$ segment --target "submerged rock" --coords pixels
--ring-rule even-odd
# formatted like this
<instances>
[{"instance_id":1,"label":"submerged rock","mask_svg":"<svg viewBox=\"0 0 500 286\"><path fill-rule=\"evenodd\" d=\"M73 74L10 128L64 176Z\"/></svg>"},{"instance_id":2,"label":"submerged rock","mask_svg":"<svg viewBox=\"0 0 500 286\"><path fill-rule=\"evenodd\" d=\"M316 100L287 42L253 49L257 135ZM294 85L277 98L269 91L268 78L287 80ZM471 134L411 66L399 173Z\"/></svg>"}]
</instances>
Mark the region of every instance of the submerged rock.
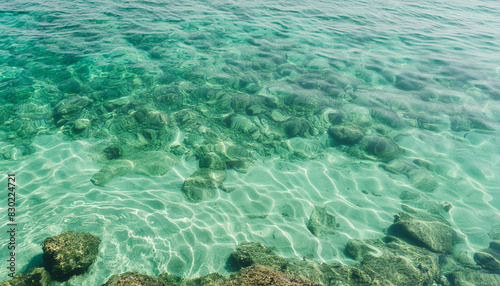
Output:
<instances>
[{"instance_id":1,"label":"submerged rock","mask_svg":"<svg viewBox=\"0 0 500 286\"><path fill-rule=\"evenodd\" d=\"M307 224L308 230L314 235L318 237L322 236L329 233L334 233L337 226L335 216L331 214L326 211L326 207L315 206Z\"/></svg>"},{"instance_id":2,"label":"submerged rock","mask_svg":"<svg viewBox=\"0 0 500 286\"><path fill-rule=\"evenodd\" d=\"M236 273L231 275L227 282L221 285L248 286L316 286L320 286L323 284L316 283L300 278L284 274L277 271L264 266L258 265L253 265L240 271Z\"/></svg>"},{"instance_id":3,"label":"submerged rock","mask_svg":"<svg viewBox=\"0 0 500 286\"><path fill-rule=\"evenodd\" d=\"M276 109L271 112L270 116L274 121L279 122L284 122L290 119L291 117L289 115L285 115L282 111Z\"/></svg>"},{"instance_id":4,"label":"submerged rock","mask_svg":"<svg viewBox=\"0 0 500 286\"><path fill-rule=\"evenodd\" d=\"M500 273L500 260L496 258L492 255L490 253L482 252L476 252L474 255L474 261L484 269L492 273Z\"/></svg>"},{"instance_id":5,"label":"submerged rock","mask_svg":"<svg viewBox=\"0 0 500 286\"><path fill-rule=\"evenodd\" d=\"M61 101L56 105L54 109L56 117L57 116L61 116L71 114L80 111L93 103L93 100L89 99L88 97L76 96L72 96L71 98L65 99Z\"/></svg>"},{"instance_id":6,"label":"submerged rock","mask_svg":"<svg viewBox=\"0 0 500 286\"><path fill-rule=\"evenodd\" d=\"M365 150L371 155L375 156L379 160L387 162L397 158L401 156L403 152L401 148L395 143L391 140L387 138L378 136L372 136L366 137L365 145Z\"/></svg>"},{"instance_id":7,"label":"submerged rock","mask_svg":"<svg viewBox=\"0 0 500 286\"><path fill-rule=\"evenodd\" d=\"M87 233L80 233L69 231L57 236L47 238L42 242L43 250L43 259L45 263L45 267L54 279L61 281L65 281L75 275L81 274L87 271L90 266L96 259L98 252L98 247L101 241L99 238Z\"/></svg>"},{"instance_id":8,"label":"submerged rock","mask_svg":"<svg viewBox=\"0 0 500 286\"><path fill-rule=\"evenodd\" d=\"M177 158L169 153L158 151L147 151L135 154L125 159L116 159L109 162L90 179L92 183L99 186L103 186L108 182L114 178L132 173L136 173L151 176L159 176L163 175L177 163Z\"/></svg>"},{"instance_id":9,"label":"submerged rock","mask_svg":"<svg viewBox=\"0 0 500 286\"><path fill-rule=\"evenodd\" d=\"M357 129L352 127L342 126L331 126L328 130L328 134L333 138L340 144L353 145L357 143L362 139L364 135L361 131Z\"/></svg>"},{"instance_id":10,"label":"submerged rock","mask_svg":"<svg viewBox=\"0 0 500 286\"><path fill-rule=\"evenodd\" d=\"M226 172L224 171L208 169L201 169L196 171L188 178L184 182L182 189L188 199L194 202L198 202L213 199L217 194L217 190L224 190L223 182L226 178Z\"/></svg>"},{"instance_id":11,"label":"submerged rock","mask_svg":"<svg viewBox=\"0 0 500 286\"><path fill-rule=\"evenodd\" d=\"M362 264L349 266L337 264L318 263L310 260L285 259L275 254L267 247L255 242L241 244L232 252L227 264L234 269L248 269L253 266L261 265L282 273L325 285L378 285L382 286L391 285L432 285L439 280L439 270L437 262L437 256L428 250L410 245L393 237L384 242L375 239L363 241L359 240L351 240L346 248L346 254L362 262ZM260 286L269 284L256 284Z\"/></svg>"},{"instance_id":12,"label":"submerged rock","mask_svg":"<svg viewBox=\"0 0 500 286\"><path fill-rule=\"evenodd\" d=\"M381 108L375 108L370 111L370 115L376 120L384 124L393 128L398 129L405 127L407 124L394 112L393 111Z\"/></svg>"},{"instance_id":13,"label":"submerged rock","mask_svg":"<svg viewBox=\"0 0 500 286\"><path fill-rule=\"evenodd\" d=\"M362 266L367 268L361 270L369 269L378 274L373 278L377 278L379 284L374 284L375 280L366 285L431 285L439 280L439 269L437 261L439 257L427 250L419 247L415 247L393 237L387 237L384 242L377 239L360 240L356 239L351 239L346 246L346 254L356 260L362 261ZM365 285L365 284L358 283L348 285Z\"/></svg>"},{"instance_id":14,"label":"submerged rock","mask_svg":"<svg viewBox=\"0 0 500 286\"><path fill-rule=\"evenodd\" d=\"M12 280L4 282L0 282L0 286L49 286L51 281L51 277L49 273L44 268L40 267L38 268L32 268L27 272L23 274L19 274L15 276Z\"/></svg>"},{"instance_id":15,"label":"submerged rock","mask_svg":"<svg viewBox=\"0 0 500 286\"><path fill-rule=\"evenodd\" d=\"M283 267L288 264L287 260L275 254L270 248L266 247L259 243L255 242L248 242L239 245L230 255L228 262L228 266L236 270L254 265L261 265L279 269Z\"/></svg>"},{"instance_id":16,"label":"submerged rock","mask_svg":"<svg viewBox=\"0 0 500 286\"><path fill-rule=\"evenodd\" d=\"M162 281L157 278L146 275L141 274L134 272L127 272L125 273L111 276L107 282L101 286L166 286L166 284Z\"/></svg>"},{"instance_id":17,"label":"submerged rock","mask_svg":"<svg viewBox=\"0 0 500 286\"><path fill-rule=\"evenodd\" d=\"M494 274L490 274L477 271L464 270L458 271L452 273L448 275L450 282L455 286L483 286L500 285L500 275Z\"/></svg>"},{"instance_id":18,"label":"submerged rock","mask_svg":"<svg viewBox=\"0 0 500 286\"><path fill-rule=\"evenodd\" d=\"M300 118L295 118L291 119L285 123L284 130L287 136L291 138L294 137L298 136L305 137L309 135L312 135L312 126L306 119Z\"/></svg>"},{"instance_id":19,"label":"submerged rock","mask_svg":"<svg viewBox=\"0 0 500 286\"><path fill-rule=\"evenodd\" d=\"M395 216L394 224L389 229L390 234L407 240L415 245L425 247L434 252L448 254L452 252L454 236L455 236L455 232L447 221L443 218L441 216L428 214L422 212L411 214L402 211L401 213Z\"/></svg>"}]
</instances>

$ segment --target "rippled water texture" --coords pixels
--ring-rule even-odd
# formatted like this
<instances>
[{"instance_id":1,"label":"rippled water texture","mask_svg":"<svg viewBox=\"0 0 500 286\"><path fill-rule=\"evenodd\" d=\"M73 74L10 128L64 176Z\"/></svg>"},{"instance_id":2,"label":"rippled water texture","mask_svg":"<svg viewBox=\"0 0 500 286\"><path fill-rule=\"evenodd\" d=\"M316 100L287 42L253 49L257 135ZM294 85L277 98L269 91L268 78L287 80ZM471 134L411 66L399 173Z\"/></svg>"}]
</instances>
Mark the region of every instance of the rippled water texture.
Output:
<instances>
[{"instance_id":1,"label":"rippled water texture","mask_svg":"<svg viewBox=\"0 0 500 286\"><path fill-rule=\"evenodd\" d=\"M102 238L98 260L87 275L75 277L64 285L101 285L113 274L132 270L156 276L164 271L193 278L216 271L226 275L225 261L238 243L258 240L282 256L299 258L312 253L315 261L355 263L342 253L349 238L381 238L403 204L442 214L462 237L455 248L474 253L499 237L500 186L500 6L493 0L455 1L363 1L146 1L134 0L68 1L3 0L0 4L0 174L15 173L18 180L18 269L24 270L41 263L41 241L68 230L91 233ZM181 190L186 179L199 168L199 158L214 152L224 153L228 162L224 187L207 200L191 201ZM323 206L336 217L337 231L317 238L305 226L314 206ZM345 144L327 133L331 125L360 131L364 137L358 144ZM124 164L124 159L135 164L109 175L96 177L98 172ZM175 155L171 162L151 165L152 160ZM6 267L0 267L0 277L6 277ZM443 210L448 203L454 206L447 212ZM8 217L1 212L2 226Z\"/></svg>"}]
</instances>

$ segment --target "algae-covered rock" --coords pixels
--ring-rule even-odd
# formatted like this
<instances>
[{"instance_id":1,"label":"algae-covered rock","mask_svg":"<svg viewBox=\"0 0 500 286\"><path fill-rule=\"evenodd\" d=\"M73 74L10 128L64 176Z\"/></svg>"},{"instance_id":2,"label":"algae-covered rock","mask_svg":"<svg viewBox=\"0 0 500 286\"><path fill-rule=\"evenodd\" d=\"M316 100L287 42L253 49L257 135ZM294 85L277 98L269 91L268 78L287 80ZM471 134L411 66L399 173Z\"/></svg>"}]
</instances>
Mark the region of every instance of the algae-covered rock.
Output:
<instances>
[{"instance_id":1,"label":"algae-covered rock","mask_svg":"<svg viewBox=\"0 0 500 286\"><path fill-rule=\"evenodd\" d=\"M423 212L412 215L406 212L402 212L395 216L394 224L389 229L390 234L407 240L419 246L425 247L434 252L447 254L452 252L453 244L453 240L456 232L451 228L449 223L443 218L437 215L425 214Z\"/></svg>"},{"instance_id":2,"label":"algae-covered rock","mask_svg":"<svg viewBox=\"0 0 500 286\"><path fill-rule=\"evenodd\" d=\"M366 138L366 141L363 139L365 146L365 150L371 155L375 156L379 160L387 162L397 158L402 155L402 149L395 143L391 140L387 138L379 136L371 136Z\"/></svg>"},{"instance_id":3,"label":"algae-covered rock","mask_svg":"<svg viewBox=\"0 0 500 286\"><path fill-rule=\"evenodd\" d=\"M326 211L326 207L315 206L308 222L307 225L308 230L315 236L320 237L326 234L330 233L334 233L337 226L335 216L331 214Z\"/></svg>"},{"instance_id":4,"label":"algae-covered rock","mask_svg":"<svg viewBox=\"0 0 500 286\"><path fill-rule=\"evenodd\" d=\"M317 286L321 286L322 284L312 282L301 278L283 274L277 271L264 266L259 265L255 265L243 269L236 273L231 275L229 279L222 285L247 286Z\"/></svg>"},{"instance_id":5,"label":"algae-covered rock","mask_svg":"<svg viewBox=\"0 0 500 286\"><path fill-rule=\"evenodd\" d=\"M19 274L15 276L11 281L0 282L0 286L49 286L51 278L49 273L44 269L46 268L32 268L27 272L23 274Z\"/></svg>"},{"instance_id":6,"label":"algae-covered rock","mask_svg":"<svg viewBox=\"0 0 500 286\"><path fill-rule=\"evenodd\" d=\"M226 165L226 161L218 154L214 152L210 152L208 153L203 155L199 160L199 167L201 168L205 168L217 170L226 170L227 166Z\"/></svg>"},{"instance_id":7,"label":"algae-covered rock","mask_svg":"<svg viewBox=\"0 0 500 286\"><path fill-rule=\"evenodd\" d=\"M89 99L88 97L76 96L72 96L71 98L65 99L61 101L55 106L54 110L55 114L59 116L71 114L80 111L93 103L93 100Z\"/></svg>"},{"instance_id":8,"label":"algae-covered rock","mask_svg":"<svg viewBox=\"0 0 500 286\"><path fill-rule=\"evenodd\" d=\"M406 123L394 112L393 111L381 108L375 108L370 111L370 115L376 120L384 124L393 128L398 129L405 127L406 127Z\"/></svg>"},{"instance_id":9,"label":"algae-covered rock","mask_svg":"<svg viewBox=\"0 0 500 286\"><path fill-rule=\"evenodd\" d=\"M500 275L494 274L490 274L482 272L476 271L464 270L460 270L462 271L457 271L452 273L448 275L450 282L455 286L485 286L500 285Z\"/></svg>"},{"instance_id":10,"label":"algae-covered rock","mask_svg":"<svg viewBox=\"0 0 500 286\"><path fill-rule=\"evenodd\" d=\"M134 272L127 272L125 273L111 276L107 282L101 286L166 286L166 284L162 281L157 278L146 275L141 274Z\"/></svg>"},{"instance_id":11,"label":"algae-covered rock","mask_svg":"<svg viewBox=\"0 0 500 286\"><path fill-rule=\"evenodd\" d=\"M300 118L292 118L284 124L284 130L287 136L290 138L298 136L305 137L311 135L312 135L312 131L313 127L312 126L306 119Z\"/></svg>"},{"instance_id":12,"label":"algae-covered rock","mask_svg":"<svg viewBox=\"0 0 500 286\"><path fill-rule=\"evenodd\" d=\"M363 137L364 136L362 132L356 128L344 126L331 126L328 130L328 134L339 143L341 144L352 145L358 143Z\"/></svg>"},{"instance_id":13,"label":"algae-covered rock","mask_svg":"<svg viewBox=\"0 0 500 286\"><path fill-rule=\"evenodd\" d=\"M474 255L474 261L484 269L489 272L494 273L500 274L500 257L499 252L492 249L488 249L484 251L486 252L476 252Z\"/></svg>"},{"instance_id":14,"label":"algae-covered rock","mask_svg":"<svg viewBox=\"0 0 500 286\"><path fill-rule=\"evenodd\" d=\"M277 255L269 248L259 243L255 242L248 242L239 245L230 255L228 261L228 265L232 268L237 270L254 265L261 265L271 267L274 269L277 268L282 268L289 263L283 258Z\"/></svg>"},{"instance_id":15,"label":"algae-covered rock","mask_svg":"<svg viewBox=\"0 0 500 286\"><path fill-rule=\"evenodd\" d=\"M196 202L213 199L217 194L217 190L224 190L223 183L226 178L226 174L225 171L208 169L201 169L194 172L190 177L185 180L183 185L182 190L185 194L189 200Z\"/></svg>"},{"instance_id":16,"label":"algae-covered rock","mask_svg":"<svg viewBox=\"0 0 500 286\"><path fill-rule=\"evenodd\" d=\"M367 267L382 277L381 282L385 280L392 285L432 285L435 281L439 280L439 269L437 261L438 257L427 249L413 246L393 237L387 237L385 242L377 239L369 239L365 240L351 239L346 246L346 254L354 259L362 262L362 266ZM383 283L380 285L387 285Z\"/></svg>"},{"instance_id":17,"label":"algae-covered rock","mask_svg":"<svg viewBox=\"0 0 500 286\"><path fill-rule=\"evenodd\" d=\"M71 231L68 231L57 236L46 238L42 244L43 248L43 259L45 263L45 267L54 279L61 281L67 280L73 276L86 272L90 266L96 259L98 252L98 247L101 241L99 238L87 233L79 233Z\"/></svg>"}]
</instances>

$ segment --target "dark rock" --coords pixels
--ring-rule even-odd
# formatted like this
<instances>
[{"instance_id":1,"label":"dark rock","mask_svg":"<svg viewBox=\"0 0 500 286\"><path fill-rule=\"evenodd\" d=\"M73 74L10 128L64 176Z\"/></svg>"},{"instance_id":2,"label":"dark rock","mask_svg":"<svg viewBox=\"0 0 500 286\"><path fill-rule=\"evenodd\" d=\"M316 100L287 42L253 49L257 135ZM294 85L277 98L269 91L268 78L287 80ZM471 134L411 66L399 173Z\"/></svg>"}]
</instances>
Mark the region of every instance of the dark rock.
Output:
<instances>
[{"instance_id":1,"label":"dark rock","mask_svg":"<svg viewBox=\"0 0 500 286\"><path fill-rule=\"evenodd\" d=\"M323 284L316 283L296 277L286 275L275 270L259 265L256 265L243 269L237 273L231 275L227 282L222 285L247 286L301 286L299 285L308 286L320 286Z\"/></svg>"},{"instance_id":2,"label":"dark rock","mask_svg":"<svg viewBox=\"0 0 500 286\"><path fill-rule=\"evenodd\" d=\"M423 88L423 84L418 77L410 73L403 73L397 76L396 75L395 85L397 88L406 91L417 91L422 89Z\"/></svg>"},{"instance_id":3,"label":"dark rock","mask_svg":"<svg viewBox=\"0 0 500 286\"><path fill-rule=\"evenodd\" d=\"M315 206L308 222L307 225L308 230L314 235L318 237L322 236L329 233L334 233L337 226L335 216L331 214L326 211L326 207Z\"/></svg>"},{"instance_id":4,"label":"dark rock","mask_svg":"<svg viewBox=\"0 0 500 286\"><path fill-rule=\"evenodd\" d=\"M500 240L494 240L496 241L491 241L489 245L489 249L493 252L496 254L491 253L493 254L492 255L496 256L500 257Z\"/></svg>"},{"instance_id":5,"label":"dark rock","mask_svg":"<svg viewBox=\"0 0 500 286\"><path fill-rule=\"evenodd\" d=\"M394 286L394 284L387 280L383 277L374 271L369 268L362 265L354 265L350 266L340 265L330 265L325 263L320 265L321 275L323 285L333 286L339 285L360 286L364 285L383 286Z\"/></svg>"},{"instance_id":6,"label":"dark rock","mask_svg":"<svg viewBox=\"0 0 500 286\"><path fill-rule=\"evenodd\" d=\"M248 242L239 245L230 255L228 262L228 266L236 270L254 265L261 265L270 267L283 268L288 264L287 260L275 254L270 248L266 247L259 243L255 242Z\"/></svg>"},{"instance_id":7,"label":"dark rock","mask_svg":"<svg viewBox=\"0 0 500 286\"><path fill-rule=\"evenodd\" d=\"M68 280L71 276L81 274L87 271L90 266L96 259L98 252L98 247L101 242L99 238L87 233L80 233L69 231L57 236L46 238L42 244L43 248L43 259L45 263L45 267L54 279L61 281Z\"/></svg>"},{"instance_id":8,"label":"dark rock","mask_svg":"<svg viewBox=\"0 0 500 286\"><path fill-rule=\"evenodd\" d=\"M321 276L320 268L319 264L311 261L291 259L286 259L277 255L270 249L257 242L248 242L240 245L232 252L228 260L228 266L233 269L236 270L254 265L262 265L281 272L285 274L303 278L316 282L320 282Z\"/></svg>"},{"instance_id":9,"label":"dark rock","mask_svg":"<svg viewBox=\"0 0 500 286\"><path fill-rule=\"evenodd\" d=\"M202 168L206 168L216 170L226 170L226 163L224 159L218 154L214 152L209 152L209 153L202 155L204 156L199 159L199 167Z\"/></svg>"},{"instance_id":10,"label":"dark rock","mask_svg":"<svg viewBox=\"0 0 500 286\"><path fill-rule=\"evenodd\" d=\"M338 142L342 144L351 145L358 143L363 137L364 135L361 131L350 127L342 126L331 126L328 130L328 134L332 137Z\"/></svg>"},{"instance_id":11,"label":"dark rock","mask_svg":"<svg viewBox=\"0 0 500 286\"><path fill-rule=\"evenodd\" d=\"M12 280L4 282L0 282L0 286L48 286L50 282L51 278L49 273L45 269L40 267L41 268L34 268L23 274L19 274L15 276Z\"/></svg>"},{"instance_id":12,"label":"dark rock","mask_svg":"<svg viewBox=\"0 0 500 286\"><path fill-rule=\"evenodd\" d=\"M127 272L125 273L111 276L107 282L101 286L167 286L164 282L154 277L149 276L140 274L135 272Z\"/></svg>"},{"instance_id":13,"label":"dark rock","mask_svg":"<svg viewBox=\"0 0 500 286\"><path fill-rule=\"evenodd\" d=\"M398 129L405 127L407 125L395 112L381 108L375 108L370 111L371 116L376 120L384 124L393 128Z\"/></svg>"},{"instance_id":14,"label":"dark rock","mask_svg":"<svg viewBox=\"0 0 500 286\"><path fill-rule=\"evenodd\" d=\"M500 285L500 275L484 273L484 272L464 270L465 271L457 271L452 273L448 275L450 282L455 286L485 286Z\"/></svg>"},{"instance_id":15,"label":"dark rock","mask_svg":"<svg viewBox=\"0 0 500 286\"><path fill-rule=\"evenodd\" d=\"M90 99L86 97L78 96L72 96L71 98L65 99L59 102L54 108L55 109L55 113L57 116L61 116L71 114L80 111L93 103L93 100Z\"/></svg>"},{"instance_id":16,"label":"dark rock","mask_svg":"<svg viewBox=\"0 0 500 286\"><path fill-rule=\"evenodd\" d=\"M370 154L374 156L379 160L387 162L397 158L402 155L402 149L395 143L391 140L387 138L378 136L372 136L366 138L365 146L366 144L365 150Z\"/></svg>"},{"instance_id":17,"label":"dark rock","mask_svg":"<svg viewBox=\"0 0 500 286\"><path fill-rule=\"evenodd\" d=\"M123 152L120 146L113 145L106 147L103 151L106 158L106 159L111 160L119 158L122 156Z\"/></svg>"},{"instance_id":18,"label":"dark rock","mask_svg":"<svg viewBox=\"0 0 500 286\"><path fill-rule=\"evenodd\" d=\"M67 93L77 94L81 92L83 88L79 81L73 78L72 78L64 81L59 84L58 87L62 92Z\"/></svg>"},{"instance_id":19,"label":"dark rock","mask_svg":"<svg viewBox=\"0 0 500 286\"><path fill-rule=\"evenodd\" d=\"M315 94L310 94L305 92L302 92L298 93L294 93L289 96L285 102L291 109L296 111L297 112L306 114L307 113L312 113L317 110L320 105L318 100Z\"/></svg>"},{"instance_id":20,"label":"dark rock","mask_svg":"<svg viewBox=\"0 0 500 286\"><path fill-rule=\"evenodd\" d=\"M488 253L484 252L476 252L474 256L474 261L484 269L492 273L495 273L500 274L500 261L498 260L492 255Z\"/></svg>"},{"instance_id":21,"label":"dark rock","mask_svg":"<svg viewBox=\"0 0 500 286\"><path fill-rule=\"evenodd\" d=\"M395 215L394 223L389 229L389 234L399 237L417 245L425 247L434 252L447 254L452 252L453 244L455 233L448 222L443 218L437 215L426 214L422 212L414 215L405 212L401 212L399 215Z\"/></svg>"},{"instance_id":22,"label":"dark rock","mask_svg":"<svg viewBox=\"0 0 500 286\"><path fill-rule=\"evenodd\" d=\"M377 280L380 281L380 285L431 285L439 279L438 256L425 249L410 245L396 238L388 237L385 242L375 239L361 240L353 239L349 241L346 247L346 254L355 259L362 262L363 271L371 273L365 269L367 268L374 272L377 273ZM368 284L372 286L377 284Z\"/></svg>"},{"instance_id":23,"label":"dark rock","mask_svg":"<svg viewBox=\"0 0 500 286\"><path fill-rule=\"evenodd\" d=\"M298 136L305 137L312 134L312 127L310 123L306 120L302 118L295 118L291 119L285 123L285 132L287 136L291 138L294 137Z\"/></svg>"},{"instance_id":24,"label":"dark rock","mask_svg":"<svg viewBox=\"0 0 500 286\"><path fill-rule=\"evenodd\" d=\"M226 174L225 171L216 170L208 169L201 169L194 172L190 177L185 180L183 185L182 190L186 195L189 200L196 202L213 199L216 195L218 190L224 190L223 183L226 178Z\"/></svg>"}]
</instances>

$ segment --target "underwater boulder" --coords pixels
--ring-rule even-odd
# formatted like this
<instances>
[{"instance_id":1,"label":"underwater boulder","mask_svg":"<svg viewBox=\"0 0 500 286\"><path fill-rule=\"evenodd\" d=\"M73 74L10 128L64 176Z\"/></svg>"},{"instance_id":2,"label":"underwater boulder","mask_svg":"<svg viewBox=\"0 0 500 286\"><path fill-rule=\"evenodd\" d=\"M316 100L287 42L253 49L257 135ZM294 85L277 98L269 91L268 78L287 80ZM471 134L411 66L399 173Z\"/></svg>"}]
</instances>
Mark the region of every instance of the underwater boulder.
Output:
<instances>
[{"instance_id":1,"label":"underwater boulder","mask_svg":"<svg viewBox=\"0 0 500 286\"><path fill-rule=\"evenodd\" d=\"M376 277L379 283L372 281L369 284L355 283L347 285L433 285L440 280L440 270L437 262L438 256L427 249L410 245L394 237L386 237L384 241L377 239L368 239L364 240L354 239L349 240L345 250L346 254L350 257L361 262L362 267L358 270L364 270L365 273L370 273L368 269L377 274L374 278Z\"/></svg>"},{"instance_id":2,"label":"underwater boulder","mask_svg":"<svg viewBox=\"0 0 500 286\"><path fill-rule=\"evenodd\" d=\"M353 145L359 142L363 138L364 134L359 130L353 127L341 126L331 126L328 130L328 134L339 143L342 144L349 145Z\"/></svg>"},{"instance_id":3,"label":"underwater boulder","mask_svg":"<svg viewBox=\"0 0 500 286\"><path fill-rule=\"evenodd\" d=\"M195 202L199 202L215 198L217 194L217 190L225 190L223 183L226 178L226 172L224 171L208 169L199 169L193 173L190 177L185 180L183 185L182 190L189 200Z\"/></svg>"},{"instance_id":4,"label":"underwater boulder","mask_svg":"<svg viewBox=\"0 0 500 286\"><path fill-rule=\"evenodd\" d=\"M447 275L448 279L452 284L450 285L463 286L483 286L500 285L500 275L496 274L491 274L483 272L478 271L466 270L459 270L461 271L456 271Z\"/></svg>"},{"instance_id":5,"label":"underwater boulder","mask_svg":"<svg viewBox=\"0 0 500 286\"><path fill-rule=\"evenodd\" d=\"M226 161L218 154L214 152L208 152L208 153L199 158L199 168L204 168L218 170L226 170L227 166L226 165Z\"/></svg>"},{"instance_id":6,"label":"underwater boulder","mask_svg":"<svg viewBox=\"0 0 500 286\"><path fill-rule=\"evenodd\" d=\"M488 248L480 252L476 252L474 256L474 261L484 269L492 273L500 274L500 241L496 240L497 241L491 241Z\"/></svg>"},{"instance_id":7,"label":"underwater boulder","mask_svg":"<svg viewBox=\"0 0 500 286\"><path fill-rule=\"evenodd\" d=\"M157 278L146 275L140 274L136 272L127 272L125 273L111 276L106 283L102 284L102 286L166 286L166 284L162 281Z\"/></svg>"},{"instance_id":8,"label":"underwater boulder","mask_svg":"<svg viewBox=\"0 0 500 286\"><path fill-rule=\"evenodd\" d=\"M476 252L474 255L474 261L484 269L489 272L494 273L500 273L500 259L498 259L494 256L489 253L483 252Z\"/></svg>"},{"instance_id":9,"label":"underwater boulder","mask_svg":"<svg viewBox=\"0 0 500 286\"><path fill-rule=\"evenodd\" d=\"M307 229L314 235L318 237L331 233L335 233L335 229L339 226L337 225L335 216L330 213L326 211L326 206L315 206L308 221L307 225Z\"/></svg>"},{"instance_id":10,"label":"underwater boulder","mask_svg":"<svg viewBox=\"0 0 500 286\"><path fill-rule=\"evenodd\" d=\"M90 121L87 119L82 118L80 119L75 120L73 130L78 133L78 132L82 132L90 126Z\"/></svg>"},{"instance_id":11,"label":"underwater boulder","mask_svg":"<svg viewBox=\"0 0 500 286\"><path fill-rule=\"evenodd\" d=\"M54 108L54 114L59 117L64 115L68 115L80 111L93 103L93 100L89 99L88 97L80 96L73 96L71 97L63 100L58 103Z\"/></svg>"},{"instance_id":12,"label":"underwater boulder","mask_svg":"<svg viewBox=\"0 0 500 286\"><path fill-rule=\"evenodd\" d=\"M406 122L401 119L396 113L390 110L385 109L381 108L374 108L370 110L370 114L372 118L380 122L381 123L391 127L395 129L400 129L407 126Z\"/></svg>"},{"instance_id":13,"label":"underwater boulder","mask_svg":"<svg viewBox=\"0 0 500 286\"><path fill-rule=\"evenodd\" d=\"M402 155L402 149L395 143L391 140L387 138L379 136L371 136L366 138L365 145L365 150L371 155L375 156L379 160L387 162L397 158Z\"/></svg>"},{"instance_id":14,"label":"underwater boulder","mask_svg":"<svg viewBox=\"0 0 500 286\"><path fill-rule=\"evenodd\" d=\"M45 239L42 244L43 248L43 259L47 270L53 278L59 281L65 281L75 275L81 274L87 271L90 266L95 260L98 254L98 247L101 241L99 238L87 233L79 233L71 231L67 231L57 236L50 237Z\"/></svg>"},{"instance_id":15,"label":"underwater boulder","mask_svg":"<svg viewBox=\"0 0 500 286\"><path fill-rule=\"evenodd\" d=\"M298 136L305 137L311 135L312 135L313 129L312 125L305 119L301 118L293 118L291 119L285 123L284 128L285 134L290 138Z\"/></svg>"},{"instance_id":16,"label":"underwater boulder","mask_svg":"<svg viewBox=\"0 0 500 286\"><path fill-rule=\"evenodd\" d=\"M28 272L21 274L15 275L12 280L4 282L0 282L0 286L49 286L51 281L51 277L49 273L44 268L40 267L38 268L31 268Z\"/></svg>"},{"instance_id":17,"label":"underwater boulder","mask_svg":"<svg viewBox=\"0 0 500 286\"><path fill-rule=\"evenodd\" d=\"M246 242L238 245L236 249L232 251L229 258L227 263L230 268L237 270L254 265L261 265L271 267L274 269L277 268L281 268L288 264L287 260L277 255L269 248L257 242Z\"/></svg>"},{"instance_id":18,"label":"underwater boulder","mask_svg":"<svg viewBox=\"0 0 500 286\"><path fill-rule=\"evenodd\" d=\"M297 277L286 275L282 273L267 267L260 265L254 265L243 269L236 273L232 274L228 280L221 285L248 286L259 286L263 285L270 286L284 286L288 285L293 286L321 286L322 284L317 283Z\"/></svg>"},{"instance_id":19,"label":"underwater boulder","mask_svg":"<svg viewBox=\"0 0 500 286\"><path fill-rule=\"evenodd\" d=\"M280 110L276 109L274 109L271 113L270 115L271 119L277 122L284 122L290 119L291 117L288 115L284 114L284 112Z\"/></svg>"},{"instance_id":20,"label":"underwater boulder","mask_svg":"<svg viewBox=\"0 0 500 286\"><path fill-rule=\"evenodd\" d=\"M318 97L315 93L307 92L297 92L290 95L285 102L291 109L297 112L302 113L308 113L312 114L317 110L320 105L319 102Z\"/></svg>"},{"instance_id":21,"label":"underwater boulder","mask_svg":"<svg viewBox=\"0 0 500 286\"><path fill-rule=\"evenodd\" d=\"M390 226L389 231L390 234L405 240L418 246L424 247L434 252L439 253L448 254L452 252L455 232L447 221L441 216L428 214L421 211L417 213L410 214L406 212L402 212L395 216L394 224Z\"/></svg>"}]
</instances>

